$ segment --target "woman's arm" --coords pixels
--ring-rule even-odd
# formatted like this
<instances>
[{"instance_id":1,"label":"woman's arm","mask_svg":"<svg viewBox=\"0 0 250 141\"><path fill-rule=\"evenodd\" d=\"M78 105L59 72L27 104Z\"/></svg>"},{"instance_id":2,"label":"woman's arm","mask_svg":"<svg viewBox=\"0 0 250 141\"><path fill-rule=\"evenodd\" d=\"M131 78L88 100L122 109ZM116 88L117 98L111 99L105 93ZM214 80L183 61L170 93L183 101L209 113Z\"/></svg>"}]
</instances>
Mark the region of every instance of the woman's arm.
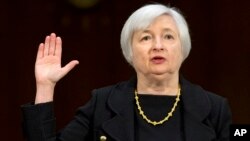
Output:
<instances>
[{"instance_id":1,"label":"woman's arm","mask_svg":"<svg viewBox=\"0 0 250 141\"><path fill-rule=\"evenodd\" d=\"M91 94L93 95L89 102L83 106L78 109L73 119L64 129L57 133L56 130L56 119L54 113L54 109L53 102L42 103L34 105L35 104L27 104L22 106L23 120L23 130L24 136L27 141L86 141L93 140L93 134L92 134L88 132L93 132L92 126L93 115L95 107L96 99L96 94Z\"/></svg>"},{"instance_id":2,"label":"woman's arm","mask_svg":"<svg viewBox=\"0 0 250 141\"><path fill-rule=\"evenodd\" d=\"M60 37L56 37L56 34L52 33L51 35L46 37L44 43L40 43L38 51L35 66L35 74L37 91L36 92L35 104L48 102L53 101L54 92L54 88L57 82L79 63L76 59L67 64L66 66L62 67L61 66L62 43L62 41Z\"/></svg>"},{"instance_id":3,"label":"woman's arm","mask_svg":"<svg viewBox=\"0 0 250 141\"><path fill-rule=\"evenodd\" d=\"M35 101L34 103L27 104L22 106L23 116L23 126L24 134L28 141L43 141L47 140L54 141L59 140L56 135L56 123L54 113L53 103L54 89L57 82L63 77L79 63L76 59L72 61L62 68L61 65L62 42L60 37L56 37L56 33L52 33L52 34L46 37L44 43L39 44L35 66L35 70L36 88L37 86ZM73 126L74 131L81 129L81 131L88 131L88 127L84 127L73 123L79 123L75 120L69 125ZM76 116L80 119L86 119L86 117L82 117L81 118L81 114ZM64 132L64 136L66 136L68 132Z\"/></svg>"}]
</instances>

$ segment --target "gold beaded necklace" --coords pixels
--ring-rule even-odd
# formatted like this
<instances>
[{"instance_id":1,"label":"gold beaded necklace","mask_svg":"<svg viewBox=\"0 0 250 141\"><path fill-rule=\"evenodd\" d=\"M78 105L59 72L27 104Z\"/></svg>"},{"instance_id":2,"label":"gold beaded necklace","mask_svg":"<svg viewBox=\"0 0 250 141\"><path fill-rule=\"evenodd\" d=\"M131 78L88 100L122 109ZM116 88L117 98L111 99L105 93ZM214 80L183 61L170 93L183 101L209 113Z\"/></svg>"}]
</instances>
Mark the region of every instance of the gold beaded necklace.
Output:
<instances>
[{"instance_id":1,"label":"gold beaded necklace","mask_svg":"<svg viewBox=\"0 0 250 141\"><path fill-rule=\"evenodd\" d=\"M153 121L149 119L148 118L144 113L144 112L141 107L139 101L138 93L136 89L135 92L135 97L137 108L139 112L139 113L146 122L155 126L158 125L162 124L168 120L169 120L169 119L173 114L173 113L175 110L179 101L180 101L181 90L180 86L179 86L176 99L175 98L175 102L171 110L164 119L163 119L159 121Z\"/></svg>"}]
</instances>

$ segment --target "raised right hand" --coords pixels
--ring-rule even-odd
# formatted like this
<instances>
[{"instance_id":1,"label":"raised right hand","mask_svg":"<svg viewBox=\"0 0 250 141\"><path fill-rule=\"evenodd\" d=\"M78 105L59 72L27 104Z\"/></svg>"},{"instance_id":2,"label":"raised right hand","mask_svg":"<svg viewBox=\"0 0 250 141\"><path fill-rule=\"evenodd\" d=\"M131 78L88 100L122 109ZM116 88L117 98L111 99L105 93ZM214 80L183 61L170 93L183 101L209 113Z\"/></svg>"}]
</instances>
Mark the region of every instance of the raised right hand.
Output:
<instances>
[{"instance_id":1,"label":"raised right hand","mask_svg":"<svg viewBox=\"0 0 250 141\"><path fill-rule=\"evenodd\" d=\"M35 103L39 103L48 102L53 100L54 90L54 88L55 84L79 63L77 60L73 60L63 67L61 67L61 62L62 46L62 42L60 37L56 37L56 34L53 33L45 38L45 42L40 44L39 47L36 60L35 67L35 74L37 89Z\"/></svg>"}]
</instances>

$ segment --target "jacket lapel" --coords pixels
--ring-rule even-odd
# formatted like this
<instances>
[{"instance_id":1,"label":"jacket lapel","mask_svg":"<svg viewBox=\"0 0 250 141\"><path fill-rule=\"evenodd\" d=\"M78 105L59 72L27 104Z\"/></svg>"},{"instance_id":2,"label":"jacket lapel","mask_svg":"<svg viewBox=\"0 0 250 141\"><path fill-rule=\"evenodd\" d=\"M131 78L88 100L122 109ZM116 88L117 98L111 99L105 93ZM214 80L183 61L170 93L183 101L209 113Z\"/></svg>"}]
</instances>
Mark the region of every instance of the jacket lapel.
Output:
<instances>
[{"instance_id":1,"label":"jacket lapel","mask_svg":"<svg viewBox=\"0 0 250 141\"><path fill-rule=\"evenodd\" d=\"M134 93L135 85L134 85L136 80L132 79L129 83L123 83L113 90L108 100L108 104L110 108L114 111L116 115L110 120L109 120L103 124L103 130L108 134L114 139L117 141L134 141Z\"/></svg>"},{"instance_id":2,"label":"jacket lapel","mask_svg":"<svg viewBox=\"0 0 250 141\"><path fill-rule=\"evenodd\" d=\"M215 138L215 133L212 127L205 124L205 121L211 109L211 106L205 90L198 86L194 85L187 81L182 78L181 77L182 93L183 112L184 128L184 133L186 141L210 141Z\"/></svg>"},{"instance_id":3,"label":"jacket lapel","mask_svg":"<svg viewBox=\"0 0 250 141\"><path fill-rule=\"evenodd\" d=\"M200 87L192 84L181 77L182 101L183 113L183 129L185 141L210 141L214 139L216 135L212 127L205 124L205 121L211 109L210 103L205 91ZM108 104L111 110L115 112L115 116L103 124L103 130L112 138L117 141L134 141L134 91L136 84L136 77L127 82L121 84L114 89L109 97Z\"/></svg>"}]
</instances>

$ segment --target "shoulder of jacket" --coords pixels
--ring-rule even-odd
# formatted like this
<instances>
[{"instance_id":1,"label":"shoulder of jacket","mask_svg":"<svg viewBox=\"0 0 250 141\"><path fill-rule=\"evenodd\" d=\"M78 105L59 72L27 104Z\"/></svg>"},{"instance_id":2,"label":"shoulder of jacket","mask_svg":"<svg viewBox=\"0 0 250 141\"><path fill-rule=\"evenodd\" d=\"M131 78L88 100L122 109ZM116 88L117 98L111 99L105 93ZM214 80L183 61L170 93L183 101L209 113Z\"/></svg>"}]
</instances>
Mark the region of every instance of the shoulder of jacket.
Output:
<instances>
[{"instance_id":1,"label":"shoulder of jacket","mask_svg":"<svg viewBox=\"0 0 250 141\"><path fill-rule=\"evenodd\" d=\"M208 100L211 104L221 102L226 100L226 98L224 98L224 97L217 94L213 92L207 90L201 86L190 82L186 80L185 79L185 84L189 86L187 87L192 87L192 91L196 92L196 93L205 95L206 96Z\"/></svg>"},{"instance_id":2,"label":"shoulder of jacket","mask_svg":"<svg viewBox=\"0 0 250 141\"><path fill-rule=\"evenodd\" d=\"M102 87L98 88L93 90L92 93L94 95L99 95L97 96L102 95L108 95L110 94L112 90L116 89L120 89L125 87L127 86L129 82L127 81L122 81L118 82L115 84Z\"/></svg>"},{"instance_id":3,"label":"shoulder of jacket","mask_svg":"<svg viewBox=\"0 0 250 141\"><path fill-rule=\"evenodd\" d=\"M226 97L225 99L224 97L209 91L203 89L204 92L207 96L209 101L212 105L212 107L220 105L226 101Z\"/></svg>"}]
</instances>

